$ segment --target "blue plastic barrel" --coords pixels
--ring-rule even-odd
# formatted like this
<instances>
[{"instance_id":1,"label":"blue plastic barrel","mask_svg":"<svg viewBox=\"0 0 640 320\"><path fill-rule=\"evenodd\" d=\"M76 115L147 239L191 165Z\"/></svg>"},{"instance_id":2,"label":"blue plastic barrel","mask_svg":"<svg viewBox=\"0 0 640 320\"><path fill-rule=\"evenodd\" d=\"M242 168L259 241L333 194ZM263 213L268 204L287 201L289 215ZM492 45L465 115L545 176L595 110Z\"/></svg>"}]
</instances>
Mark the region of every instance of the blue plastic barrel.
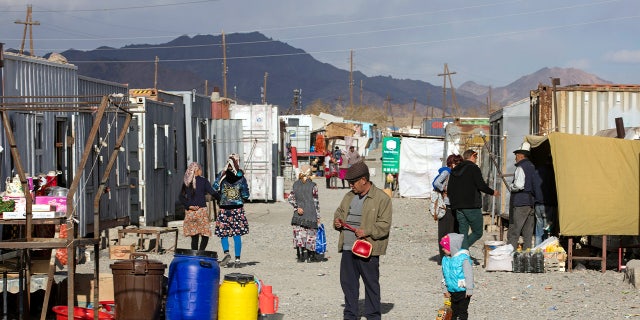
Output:
<instances>
[{"instance_id":1,"label":"blue plastic barrel","mask_svg":"<svg viewBox=\"0 0 640 320\"><path fill-rule=\"evenodd\" d=\"M202 251L182 249L177 249L169 268L168 283L168 291L166 303L166 320L199 319L217 319L217 312L220 276L220 271L217 260L217 253L212 251Z\"/></svg>"}]
</instances>

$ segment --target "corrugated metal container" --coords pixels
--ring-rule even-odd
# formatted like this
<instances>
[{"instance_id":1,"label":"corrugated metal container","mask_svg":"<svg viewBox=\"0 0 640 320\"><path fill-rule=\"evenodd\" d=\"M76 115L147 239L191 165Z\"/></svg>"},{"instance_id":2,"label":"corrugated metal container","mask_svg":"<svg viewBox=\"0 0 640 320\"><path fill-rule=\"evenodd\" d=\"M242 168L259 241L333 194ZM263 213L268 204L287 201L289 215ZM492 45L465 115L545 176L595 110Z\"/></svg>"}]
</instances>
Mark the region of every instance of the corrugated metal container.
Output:
<instances>
[{"instance_id":1,"label":"corrugated metal container","mask_svg":"<svg viewBox=\"0 0 640 320\"><path fill-rule=\"evenodd\" d=\"M79 211L80 222L79 229L80 233L85 236L87 232L93 232L92 226L94 222L93 209L93 202L103 174L106 170L107 162L114 148L118 133L122 129L126 116L123 112L105 114L105 119L99 129L99 140L105 142L98 148L99 152L91 152L83 173L82 182L78 191L78 202L76 206L84 209ZM113 224L103 224L106 221L120 220L122 224L127 224L130 211L130 191L127 168L128 161L126 152L120 152L111 171L106 185L109 189L109 193L101 197L99 210L101 226ZM122 94L122 98L112 97L113 101L125 107L128 103L128 85L81 76L79 76L78 83L79 101L99 101L103 95ZM94 114L81 113L73 117L69 136L76 137L75 159L81 159L83 150L80 150L88 136L94 120Z\"/></svg>"},{"instance_id":2,"label":"corrugated metal container","mask_svg":"<svg viewBox=\"0 0 640 320\"><path fill-rule=\"evenodd\" d=\"M427 136L431 136L444 137L445 135L445 129L446 125L453 122L453 118L434 118L430 119L424 119L422 125L422 134Z\"/></svg>"},{"instance_id":3,"label":"corrugated metal container","mask_svg":"<svg viewBox=\"0 0 640 320\"><path fill-rule=\"evenodd\" d=\"M501 195L498 197L491 197L491 203L498 210L494 211L503 215L508 214L508 206L510 195L504 184L500 174L512 175L515 172L515 159L513 151L518 149L523 141L525 136L529 134L530 106L528 97L519 101L509 105L491 114L490 119L490 136L486 138L490 141L491 152L494 154L496 162L500 165L500 171L496 170L492 162L489 162L490 167L487 183L493 188L500 191ZM504 177L507 182L512 182L512 176Z\"/></svg>"},{"instance_id":4,"label":"corrugated metal container","mask_svg":"<svg viewBox=\"0 0 640 320\"><path fill-rule=\"evenodd\" d=\"M3 78L3 87L4 96L77 96L77 67L73 65L53 62L37 57L31 57L5 52L4 57ZM8 115L15 124L14 132L24 171L33 175L57 169L56 153L50 151L55 150L56 124L56 119L62 117L70 117L70 113L42 112L43 113L11 111ZM0 175L2 181L11 174L12 162L4 129L0 133L2 144L6 150L2 163L2 169ZM72 98L68 99L50 98L19 98L15 99L4 99L4 102L21 102L76 101ZM69 159L71 155L60 155L65 159ZM69 171L65 170L64 175L69 176ZM69 150L61 150L65 153Z\"/></svg>"},{"instance_id":5,"label":"corrugated metal container","mask_svg":"<svg viewBox=\"0 0 640 320\"><path fill-rule=\"evenodd\" d=\"M311 114L307 115L288 115L280 116L279 118L284 121L287 126L296 127L303 127L305 126L310 128L310 131L314 131L323 128L329 121L316 115Z\"/></svg>"},{"instance_id":6,"label":"corrugated metal container","mask_svg":"<svg viewBox=\"0 0 640 320\"><path fill-rule=\"evenodd\" d=\"M278 167L279 161L277 149L279 138L277 107L270 105L231 105L230 110L231 119L243 119L243 133L244 149L243 153L245 176L248 181L251 193L250 200L274 200L274 194L276 179L274 168Z\"/></svg>"},{"instance_id":7,"label":"corrugated metal container","mask_svg":"<svg viewBox=\"0 0 640 320\"><path fill-rule=\"evenodd\" d=\"M531 126L533 134L544 135L556 131L556 117L553 109L557 109L557 131L559 132L575 134L592 135L601 130L615 128L615 118L622 117L625 124L633 125L640 122L640 85L576 85L556 88L557 108L554 107L553 86L539 85L537 89L530 92L531 106Z\"/></svg>"},{"instance_id":8,"label":"corrugated metal container","mask_svg":"<svg viewBox=\"0 0 640 320\"><path fill-rule=\"evenodd\" d=\"M127 150L129 159L130 181L132 187L131 214L132 221L138 221L140 214L144 215L145 223L152 226L163 225L165 217L175 216L175 206L177 194L175 185L180 185L182 177L174 173L176 150L174 131L174 120L175 114L173 104L155 101L144 97L138 97L130 96L132 110L135 114L129 129ZM133 210L136 206L140 210Z\"/></svg>"},{"instance_id":9,"label":"corrugated metal container","mask_svg":"<svg viewBox=\"0 0 640 320\"><path fill-rule=\"evenodd\" d=\"M182 207L177 196L180 192L182 187L182 179L186 171L189 161L187 160L188 156L186 129L187 123L186 119L190 118L184 103L185 99L184 95L170 93L166 91L158 91L158 100L165 103L169 103L173 105L173 115L171 121L173 128L170 134L174 140L175 151L174 149L170 155L174 158L173 165L170 169L170 174L175 182L171 184L172 188L172 194L176 195L173 199L172 204L174 208L178 207ZM175 212L175 209L170 211Z\"/></svg>"},{"instance_id":10,"label":"corrugated metal container","mask_svg":"<svg viewBox=\"0 0 640 320\"><path fill-rule=\"evenodd\" d=\"M285 128L288 139L288 144L289 142L291 147L296 147L297 152L301 153L306 152L310 152L310 148L311 144L310 139L310 132L309 127L303 126L298 127L294 126L289 126Z\"/></svg>"},{"instance_id":11,"label":"corrugated metal container","mask_svg":"<svg viewBox=\"0 0 640 320\"><path fill-rule=\"evenodd\" d=\"M203 168L203 173L205 177L209 176L206 153L205 152L206 147L204 142L206 138L207 127L209 123L206 119L211 119L211 114L210 105L212 100L207 96L196 94L195 91L168 91L168 93L182 97L184 125L185 153L185 160L187 165L191 162L198 162ZM175 129L180 130L177 125Z\"/></svg>"},{"instance_id":12,"label":"corrugated metal container","mask_svg":"<svg viewBox=\"0 0 640 320\"><path fill-rule=\"evenodd\" d=\"M210 178L212 184L216 173L223 170L228 158L231 153L242 154L244 149L243 134L243 120L239 119L213 119L210 126L211 130L208 135L207 145L213 160L211 165L214 173ZM241 156L240 165L244 169L244 158Z\"/></svg>"}]
</instances>

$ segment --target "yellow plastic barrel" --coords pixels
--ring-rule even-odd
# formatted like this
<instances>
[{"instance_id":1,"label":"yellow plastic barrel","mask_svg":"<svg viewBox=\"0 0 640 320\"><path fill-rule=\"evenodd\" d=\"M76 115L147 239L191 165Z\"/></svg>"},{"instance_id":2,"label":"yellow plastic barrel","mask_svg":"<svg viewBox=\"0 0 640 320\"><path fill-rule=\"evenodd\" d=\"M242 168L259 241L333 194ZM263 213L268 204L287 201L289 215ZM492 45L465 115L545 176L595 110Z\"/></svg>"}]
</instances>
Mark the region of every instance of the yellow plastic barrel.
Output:
<instances>
[{"instance_id":1,"label":"yellow plastic barrel","mask_svg":"<svg viewBox=\"0 0 640 320\"><path fill-rule=\"evenodd\" d=\"M218 320L243 320L248 319L255 320L258 316L258 286L254 279L253 275L237 273L232 273L224 276L224 279L219 289Z\"/></svg>"}]
</instances>

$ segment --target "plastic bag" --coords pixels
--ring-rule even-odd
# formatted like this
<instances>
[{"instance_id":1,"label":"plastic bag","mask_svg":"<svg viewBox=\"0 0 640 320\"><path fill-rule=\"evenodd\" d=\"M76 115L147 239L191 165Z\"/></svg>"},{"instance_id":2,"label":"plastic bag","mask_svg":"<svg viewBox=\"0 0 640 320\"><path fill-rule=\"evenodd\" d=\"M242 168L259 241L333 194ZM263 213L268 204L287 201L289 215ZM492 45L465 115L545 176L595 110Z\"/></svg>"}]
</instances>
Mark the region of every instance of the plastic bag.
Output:
<instances>
[{"instance_id":1,"label":"plastic bag","mask_svg":"<svg viewBox=\"0 0 640 320\"><path fill-rule=\"evenodd\" d=\"M434 220L438 220L445 216L446 210L446 205L443 198L442 193L441 193L437 191L432 191L431 194L431 199L429 209L430 214L434 217Z\"/></svg>"},{"instance_id":2,"label":"plastic bag","mask_svg":"<svg viewBox=\"0 0 640 320\"><path fill-rule=\"evenodd\" d=\"M316 248L316 253L321 254L325 253L327 248L326 238L326 234L324 224L320 224L318 227L317 231L316 240L316 245L315 250Z\"/></svg>"}]
</instances>

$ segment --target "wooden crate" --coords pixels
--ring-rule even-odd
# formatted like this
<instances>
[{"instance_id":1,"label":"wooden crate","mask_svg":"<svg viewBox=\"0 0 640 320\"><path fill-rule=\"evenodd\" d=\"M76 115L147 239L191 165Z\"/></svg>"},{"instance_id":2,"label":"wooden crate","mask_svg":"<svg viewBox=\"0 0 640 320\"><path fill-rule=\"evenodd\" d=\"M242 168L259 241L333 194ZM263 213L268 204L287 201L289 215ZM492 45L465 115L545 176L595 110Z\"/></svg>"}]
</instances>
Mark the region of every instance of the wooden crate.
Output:
<instances>
[{"instance_id":1,"label":"wooden crate","mask_svg":"<svg viewBox=\"0 0 640 320\"><path fill-rule=\"evenodd\" d=\"M566 264L567 254L563 252L544 252L544 260L545 272L565 272L566 268Z\"/></svg>"}]
</instances>

